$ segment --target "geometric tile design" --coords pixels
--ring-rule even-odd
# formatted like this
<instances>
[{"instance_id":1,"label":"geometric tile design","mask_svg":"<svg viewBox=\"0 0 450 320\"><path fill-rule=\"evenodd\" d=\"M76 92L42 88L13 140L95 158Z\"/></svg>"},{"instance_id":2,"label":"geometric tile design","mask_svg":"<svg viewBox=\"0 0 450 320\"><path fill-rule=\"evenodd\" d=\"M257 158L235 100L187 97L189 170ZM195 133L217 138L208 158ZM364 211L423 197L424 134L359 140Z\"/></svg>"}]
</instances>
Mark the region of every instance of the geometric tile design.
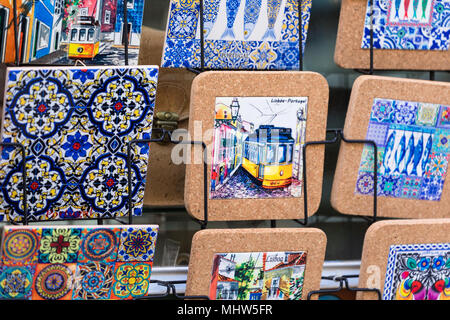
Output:
<instances>
[{"instance_id":1,"label":"geometric tile design","mask_svg":"<svg viewBox=\"0 0 450 320\"><path fill-rule=\"evenodd\" d=\"M381 49L424 50L449 50L450 46L450 0L373 0L373 15L371 16L371 12L370 1L368 1L363 35L362 40L362 48L366 49L370 48L370 34L371 18L373 22L374 49Z\"/></svg>"},{"instance_id":2,"label":"geometric tile design","mask_svg":"<svg viewBox=\"0 0 450 320\"><path fill-rule=\"evenodd\" d=\"M54 300L125 299L131 299L148 294L148 290L158 229L158 225L139 225L141 226L61 227L4 227L1 249L0 268L0 299ZM119 248L128 248L128 252L134 252L133 263L119 258ZM130 237L121 237L125 235L139 235L130 242Z\"/></svg>"},{"instance_id":3,"label":"geometric tile design","mask_svg":"<svg viewBox=\"0 0 450 320\"><path fill-rule=\"evenodd\" d=\"M450 243L439 243L437 244L394 245L390 247L386 275L384 285L383 300L450 300Z\"/></svg>"},{"instance_id":4,"label":"geometric tile design","mask_svg":"<svg viewBox=\"0 0 450 320\"><path fill-rule=\"evenodd\" d=\"M369 124L366 139L375 141L378 148L378 183L377 192L378 196L439 201L441 197L450 157L450 127L447 127L447 106L414 102L375 98L373 105ZM373 148L367 144L363 149L356 186L354 193L368 195L373 194L374 183L373 174Z\"/></svg>"},{"instance_id":5,"label":"geometric tile design","mask_svg":"<svg viewBox=\"0 0 450 320\"><path fill-rule=\"evenodd\" d=\"M20 142L26 149L26 157L28 220L33 221L41 220L120 217L127 214L128 193L127 176L127 146L129 141L150 135L151 130L158 71L158 67L98 67L26 68L8 68L2 137L5 142ZM0 220L21 221L23 217L23 196L21 167L22 159L18 149L4 148L0 161ZM132 187L134 215L141 215L149 149L144 146L134 145L132 161Z\"/></svg>"},{"instance_id":6,"label":"geometric tile design","mask_svg":"<svg viewBox=\"0 0 450 320\"><path fill-rule=\"evenodd\" d=\"M204 41L203 45L205 68L212 69L267 69L286 70L299 69L299 17L298 2L294 0L279 1L275 0L262 1L258 0L205 0L203 5L204 9L203 15L204 23ZM200 2L196 0L171 0L161 67L190 68L200 68L201 64L200 17ZM311 5L311 0L302 0L302 47L304 52L308 28Z\"/></svg>"}]
</instances>

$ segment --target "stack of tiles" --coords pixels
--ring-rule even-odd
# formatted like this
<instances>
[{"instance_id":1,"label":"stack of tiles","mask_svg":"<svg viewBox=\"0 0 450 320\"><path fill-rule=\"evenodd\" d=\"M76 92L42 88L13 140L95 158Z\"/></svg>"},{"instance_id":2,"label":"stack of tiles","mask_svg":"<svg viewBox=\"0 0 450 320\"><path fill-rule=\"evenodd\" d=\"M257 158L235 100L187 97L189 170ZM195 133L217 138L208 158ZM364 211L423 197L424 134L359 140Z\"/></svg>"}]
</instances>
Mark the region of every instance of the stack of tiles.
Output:
<instances>
[{"instance_id":1,"label":"stack of tiles","mask_svg":"<svg viewBox=\"0 0 450 320\"><path fill-rule=\"evenodd\" d=\"M52 300L129 299L145 296L148 292L158 229L157 225L129 225L125 226L103 226L17 227L4 227L1 251L0 276L0 299Z\"/></svg>"}]
</instances>

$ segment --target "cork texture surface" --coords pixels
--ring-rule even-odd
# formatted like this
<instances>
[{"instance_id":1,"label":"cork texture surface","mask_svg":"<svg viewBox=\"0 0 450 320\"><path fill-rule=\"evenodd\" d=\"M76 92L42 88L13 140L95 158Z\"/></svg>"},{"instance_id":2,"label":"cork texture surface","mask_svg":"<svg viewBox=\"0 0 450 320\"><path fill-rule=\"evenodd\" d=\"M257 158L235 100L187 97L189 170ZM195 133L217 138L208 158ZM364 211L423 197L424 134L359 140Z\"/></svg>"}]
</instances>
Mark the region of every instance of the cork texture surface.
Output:
<instances>
[{"instance_id":1,"label":"cork texture surface","mask_svg":"<svg viewBox=\"0 0 450 320\"><path fill-rule=\"evenodd\" d=\"M190 110L189 131L193 140L202 140L207 146L207 187L210 191L210 181L213 135L205 136L205 132L214 128L215 110L215 97L308 97L305 142L325 139L329 92L326 80L320 74L311 72L253 72L241 71L223 72L213 71L203 73L195 78L192 86ZM208 220L213 221L287 219L300 219L304 218L303 195L303 189L300 197L280 198L224 199L208 199ZM192 147L191 162L186 165L185 203L187 210L194 218L204 219L203 170L201 146ZM324 157L324 146L309 146L307 150L306 161L310 164L307 169L308 187L308 216L313 215L317 210L321 201ZM201 124L200 130L198 125L194 128L194 123Z\"/></svg>"},{"instance_id":2,"label":"cork texture surface","mask_svg":"<svg viewBox=\"0 0 450 320\"><path fill-rule=\"evenodd\" d=\"M306 300L309 291L319 290L326 245L326 236L324 232L318 229L310 228L278 228L274 229L264 228L259 229L239 229L217 230L210 229L197 232L193 237L186 288L186 295L208 295L210 286L213 258L216 253L263 252L292 251L306 251L307 255L302 295L302 300Z\"/></svg>"},{"instance_id":3,"label":"cork texture surface","mask_svg":"<svg viewBox=\"0 0 450 320\"><path fill-rule=\"evenodd\" d=\"M174 163L171 157L174 145L169 143L162 144L156 143L151 143L148 168L147 180L144 198L144 205L150 207L173 206L179 207L184 206L184 199L185 167L184 163ZM188 125L190 95L192 82L196 74L184 69L160 68L155 106L155 114L159 112L175 112L179 115L178 129L187 129ZM162 54L165 32L144 26L142 30L141 41L141 53L139 56L139 64L160 64Z\"/></svg>"},{"instance_id":4,"label":"cork texture surface","mask_svg":"<svg viewBox=\"0 0 450 320\"><path fill-rule=\"evenodd\" d=\"M389 250L392 245L430 244L435 243L446 243L450 242L450 219L412 219L410 220L395 220L378 222L372 225L368 230L365 237L361 262L360 274L358 288L378 288L383 293L388 262ZM357 299L370 300L378 299L376 293L372 292L358 292Z\"/></svg>"},{"instance_id":5,"label":"cork texture surface","mask_svg":"<svg viewBox=\"0 0 450 320\"><path fill-rule=\"evenodd\" d=\"M355 81L352 91L344 127L344 134L347 139L366 139L367 132L374 98L393 99L444 105L450 105L450 83L376 76L361 76ZM363 144L353 144L341 143L331 194L331 205L338 211L343 214L372 216L373 212L373 192L368 195L355 194L355 190L363 148ZM440 201L399 198L381 196L377 197L378 206L377 211L378 216L383 217L410 218L441 218L450 217L450 208L447 204L450 200L450 184L447 177L444 183Z\"/></svg>"},{"instance_id":6,"label":"cork texture surface","mask_svg":"<svg viewBox=\"0 0 450 320\"><path fill-rule=\"evenodd\" d=\"M368 0L342 0L334 58L336 64L340 67L350 69L370 69L370 49L361 49L361 45L367 4ZM383 70L450 70L450 50L399 50L375 49L373 63L374 69Z\"/></svg>"}]
</instances>

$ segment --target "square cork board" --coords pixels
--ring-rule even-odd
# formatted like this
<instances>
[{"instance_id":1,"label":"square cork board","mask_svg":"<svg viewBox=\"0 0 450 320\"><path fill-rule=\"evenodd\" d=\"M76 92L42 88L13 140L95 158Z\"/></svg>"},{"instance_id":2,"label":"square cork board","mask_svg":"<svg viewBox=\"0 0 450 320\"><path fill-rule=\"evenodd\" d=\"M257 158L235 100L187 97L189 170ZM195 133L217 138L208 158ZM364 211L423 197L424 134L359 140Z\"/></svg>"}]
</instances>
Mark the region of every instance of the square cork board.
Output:
<instances>
[{"instance_id":1,"label":"square cork board","mask_svg":"<svg viewBox=\"0 0 450 320\"><path fill-rule=\"evenodd\" d=\"M329 90L327 82L320 74L309 72L224 72L213 71L202 73L193 80L191 96L189 131L193 140L202 140L207 146L207 174L208 220L213 221L282 219L304 218L302 180L301 149L305 141L320 140L325 139ZM196 219L204 219L203 169L201 147L193 147L198 151L191 154L191 161L186 167L185 200L187 211ZM324 146L312 146L307 149L307 161L316 165L308 167L308 198L310 206L309 216L317 211L321 197L324 154ZM280 138L276 150L264 150L276 137ZM235 115L237 120L233 121L231 107L239 104L239 111ZM261 148L254 145L261 141Z\"/></svg>"},{"instance_id":2,"label":"square cork board","mask_svg":"<svg viewBox=\"0 0 450 320\"><path fill-rule=\"evenodd\" d=\"M447 174L450 149L449 113L450 109L450 83L374 76L361 76L354 83L348 109L344 130L344 134L347 139L366 139L375 141L377 145L378 169L378 185L377 189L378 201L377 215L384 217L409 218L442 218L450 216L450 211L446 205L450 199L450 190ZM373 171L373 147L370 145L341 143L331 196L331 205L342 214L361 215L373 215L372 199L374 186Z\"/></svg>"},{"instance_id":3,"label":"square cork board","mask_svg":"<svg viewBox=\"0 0 450 320\"><path fill-rule=\"evenodd\" d=\"M415 220L402 220L377 222L369 228L365 237L360 269L359 288L380 288L383 300L421 300L450 299L450 287L448 283L450 271L450 221L446 219L417 219ZM378 299L375 292L359 292L356 299Z\"/></svg>"},{"instance_id":4,"label":"square cork board","mask_svg":"<svg viewBox=\"0 0 450 320\"><path fill-rule=\"evenodd\" d=\"M186 295L195 295L210 296L210 299L232 299L247 300L251 298L268 299L287 299L306 300L307 296L310 291L319 289L326 245L326 236L324 232L318 229L310 228L262 228L260 229L203 230L196 233L193 238L186 289ZM249 281L253 284L238 297L236 290L239 285L239 281L235 274L245 269L246 262L256 271L252 272ZM297 284L296 289L286 290L290 293L281 294L279 289L284 287L288 280ZM230 294L226 296L222 289L228 290ZM278 269L285 269L284 273ZM281 279L277 282L272 279Z\"/></svg>"},{"instance_id":5,"label":"square cork board","mask_svg":"<svg viewBox=\"0 0 450 320\"><path fill-rule=\"evenodd\" d=\"M406 36L403 40L411 38L411 42L392 39L383 44L377 37L382 35L381 29L376 27L380 19L390 19L377 16L386 13L388 9L395 5L394 0L383 2L387 7L377 5L380 0L373 0L376 17L374 21L374 58L373 65L375 69L382 70L450 70L450 51L448 45L449 38L448 29L440 22L444 17L438 21L432 20L448 13L448 9L442 11L435 7L426 9L426 14L433 18L430 23L437 26L441 26L442 31L436 30L432 33L439 37L435 40L420 35L420 28L432 28L421 25L420 21L392 21L393 28L397 30L407 23L409 27L404 30L414 30L412 34ZM370 64L370 32L366 31L364 50L362 43L368 4L368 0L342 0L340 17L334 57L335 63L342 68L355 69L370 69ZM410 12L414 10L413 1L401 1L400 15L404 17L404 8L408 3ZM445 0L428 1L428 6L449 6ZM421 48L425 48L428 50L418 50L415 38L415 32L421 38L428 41L421 44ZM388 47L397 49L376 49L382 47ZM441 13L433 15L431 9ZM398 22L402 26L395 26ZM420 5L418 11L422 10ZM439 48L435 47L439 44Z\"/></svg>"}]
</instances>

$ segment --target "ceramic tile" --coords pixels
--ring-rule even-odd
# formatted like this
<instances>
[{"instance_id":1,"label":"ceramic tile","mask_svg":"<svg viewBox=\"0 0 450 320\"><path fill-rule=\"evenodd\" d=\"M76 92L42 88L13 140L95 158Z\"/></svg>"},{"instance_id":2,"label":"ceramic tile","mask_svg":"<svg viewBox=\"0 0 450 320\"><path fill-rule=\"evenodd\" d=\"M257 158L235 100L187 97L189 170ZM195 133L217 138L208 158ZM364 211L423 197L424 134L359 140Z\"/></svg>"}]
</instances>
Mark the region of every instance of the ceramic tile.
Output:
<instances>
[{"instance_id":1,"label":"ceramic tile","mask_svg":"<svg viewBox=\"0 0 450 320\"><path fill-rule=\"evenodd\" d=\"M68 0L51 0L35 1L17 0L18 29L20 33L18 59L20 63L57 64L70 65L77 60L82 60L85 64L100 65L123 65L125 61L125 52L123 40L123 4L127 2L127 18L129 26L128 40L129 44L128 54L129 64L134 65L138 64L138 58L143 19L144 5L144 0L105 0L101 1L93 0L76 1ZM3 18L2 23L7 28L2 28L2 46L0 50L1 62L14 63L16 58L14 35L13 20L14 5L12 1L2 1Z\"/></svg>"},{"instance_id":2,"label":"ceramic tile","mask_svg":"<svg viewBox=\"0 0 450 320\"><path fill-rule=\"evenodd\" d=\"M266 1L258 0L204 0L204 49L205 67L209 69L273 69L284 70L299 69L299 27L298 2L294 0L270 0ZM197 0L190 0L186 1L172 0L170 4L168 23L161 67L192 68L197 68L201 66L200 20L199 13L201 3ZM302 47L304 51L306 41L311 5L311 0L302 0Z\"/></svg>"},{"instance_id":3,"label":"ceramic tile","mask_svg":"<svg viewBox=\"0 0 450 320\"><path fill-rule=\"evenodd\" d=\"M376 98L373 104L370 123L368 129L366 139L375 141L378 148L378 196L440 201L447 170L450 151L449 147L450 131L442 120L446 115L447 106L406 101L382 99ZM355 192L361 194L373 194L374 188L373 165L373 148L367 145L363 150Z\"/></svg>"},{"instance_id":4,"label":"ceramic tile","mask_svg":"<svg viewBox=\"0 0 450 320\"><path fill-rule=\"evenodd\" d=\"M450 299L450 243L435 243L432 244L392 245L389 250L388 261L383 294L383 300L446 300Z\"/></svg>"},{"instance_id":5,"label":"ceramic tile","mask_svg":"<svg viewBox=\"0 0 450 320\"><path fill-rule=\"evenodd\" d=\"M11 68L8 72L3 131L3 141L21 143L26 146L27 156L26 160L29 216L30 220L62 219L58 211L65 212L69 206L77 206L88 214L82 217L113 217L127 215L126 204L128 191L127 182L127 145L130 140L150 136L156 91L158 67L143 67L97 68L92 67L86 68L66 67L58 69L52 68ZM23 206L20 164L22 160L13 148L4 148L0 165L0 181L3 201L0 208L3 219L19 221L23 213ZM136 145L133 150L132 164L133 190L136 213L140 212L146 177L149 147L145 145Z\"/></svg>"},{"instance_id":6,"label":"ceramic tile","mask_svg":"<svg viewBox=\"0 0 450 320\"><path fill-rule=\"evenodd\" d=\"M85 227L81 226L41 227L5 227L1 249L2 255L0 265L0 299L51 300L130 299L146 295L148 290L158 229L158 225L131 226L107 226ZM123 259L124 253L128 255L127 259Z\"/></svg>"},{"instance_id":7,"label":"ceramic tile","mask_svg":"<svg viewBox=\"0 0 450 320\"><path fill-rule=\"evenodd\" d=\"M370 33L371 19L373 19L374 49L425 50L448 50L450 42L450 26L449 22L450 14L450 0L373 0L373 13L371 18L371 12L370 1L368 1L365 23L362 42L362 48L370 48Z\"/></svg>"}]
</instances>

